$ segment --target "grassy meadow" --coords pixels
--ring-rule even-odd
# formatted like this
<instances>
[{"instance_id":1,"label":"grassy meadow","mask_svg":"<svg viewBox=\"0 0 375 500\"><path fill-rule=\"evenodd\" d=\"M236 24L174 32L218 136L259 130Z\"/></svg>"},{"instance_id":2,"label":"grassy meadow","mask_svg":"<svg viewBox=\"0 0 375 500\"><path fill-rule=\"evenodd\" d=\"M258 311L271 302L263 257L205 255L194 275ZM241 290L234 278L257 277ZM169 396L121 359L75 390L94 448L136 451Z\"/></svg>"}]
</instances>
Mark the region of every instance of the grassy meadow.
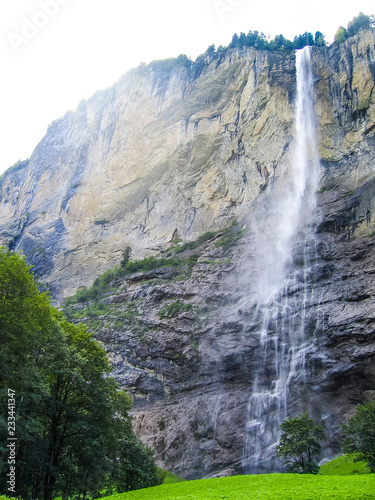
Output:
<instances>
[{"instance_id":1,"label":"grassy meadow","mask_svg":"<svg viewBox=\"0 0 375 500\"><path fill-rule=\"evenodd\" d=\"M264 474L262 475L247 475L191 481L174 483L107 497L107 500L221 500L327 500L343 500L350 499L354 500L375 499L375 474L341 475L343 476L323 475L275 474Z\"/></svg>"},{"instance_id":2,"label":"grassy meadow","mask_svg":"<svg viewBox=\"0 0 375 500\"><path fill-rule=\"evenodd\" d=\"M343 455L320 466L320 475L280 474L246 475L219 478L188 481L168 471L164 471L165 475L164 485L137 490L126 493L112 495L100 500L262 500L356 500L375 499L375 474L371 474L365 462L355 460L354 455ZM9 500L7 496L0 496L0 500ZM54 500L61 500L60 496Z\"/></svg>"}]
</instances>

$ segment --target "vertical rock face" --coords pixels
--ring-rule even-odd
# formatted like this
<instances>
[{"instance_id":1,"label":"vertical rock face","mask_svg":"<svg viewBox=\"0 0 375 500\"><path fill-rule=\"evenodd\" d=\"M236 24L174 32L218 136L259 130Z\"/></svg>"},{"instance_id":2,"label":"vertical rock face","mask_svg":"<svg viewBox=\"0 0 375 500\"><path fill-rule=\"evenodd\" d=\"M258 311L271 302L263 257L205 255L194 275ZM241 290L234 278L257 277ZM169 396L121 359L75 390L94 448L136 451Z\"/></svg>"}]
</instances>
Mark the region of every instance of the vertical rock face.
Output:
<instances>
[{"instance_id":1,"label":"vertical rock face","mask_svg":"<svg viewBox=\"0 0 375 500\"><path fill-rule=\"evenodd\" d=\"M244 216L253 200L267 184L290 142L293 113L291 105L294 88L294 58L248 50L231 52L220 61L215 60L200 70L175 69L169 72L140 70L127 75L111 89L99 93L60 120L53 123L33 154L27 169L4 180L1 187L1 243L26 252L38 270L50 284L56 297L71 295L81 285L90 284L95 276L120 260L121 250L130 244L136 256L141 257L164 247L176 231L181 238L189 239L213 227L223 227L236 217Z\"/></svg>"},{"instance_id":2,"label":"vertical rock face","mask_svg":"<svg viewBox=\"0 0 375 500\"><path fill-rule=\"evenodd\" d=\"M288 366L293 383L288 385L287 412L290 417L307 410L324 424L327 436L325 451L327 458L340 451L340 423L352 414L355 406L373 395L375 375L375 254L375 31L368 30L340 45L310 50L315 83L315 113L322 173L315 212L296 228L283 269L284 285L273 297L275 308L266 309L261 284L262 257L279 231L284 196L288 193L296 131L294 121L296 86L295 57L246 49L232 51L200 68L132 72L110 89L100 93L51 126L25 169L5 176L0 184L0 219L1 243L24 251L59 300L91 282L102 272L120 260L123 248L131 246L136 258L163 250L173 237L188 241L209 230L217 234L195 249L195 264L181 270L165 268L123 279L116 293L103 299L110 310L90 326L105 346L113 362L116 378L133 395L135 430L155 451L158 464L190 478L242 472L252 464L251 431L257 424L264 433L271 426L278 402L268 401L269 411L256 423L250 401L259 387L273 387L276 357L297 326L306 345L304 355ZM178 310L176 314L165 314L173 304ZM241 223L220 235L235 220ZM189 259L188 249L178 257Z\"/></svg>"}]
</instances>

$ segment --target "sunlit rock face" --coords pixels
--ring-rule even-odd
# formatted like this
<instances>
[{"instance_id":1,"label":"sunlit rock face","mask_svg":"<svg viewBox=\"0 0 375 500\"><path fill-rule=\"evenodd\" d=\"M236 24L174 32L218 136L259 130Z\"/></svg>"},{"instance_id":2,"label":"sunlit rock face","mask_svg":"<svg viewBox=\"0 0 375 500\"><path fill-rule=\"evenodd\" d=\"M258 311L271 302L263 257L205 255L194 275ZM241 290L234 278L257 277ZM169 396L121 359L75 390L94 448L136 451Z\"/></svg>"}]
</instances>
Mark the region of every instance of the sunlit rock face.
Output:
<instances>
[{"instance_id":1,"label":"sunlit rock face","mask_svg":"<svg viewBox=\"0 0 375 500\"><path fill-rule=\"evenodd\" d=\"M155 450L157 463L188 478L279 469L281 465L271 459L279 415L294 416L307 409L326 429L325 457L333 456L340 451L340 423L354 413L355 405L370 398L375 388L375 254L375 47L374 31L368 30L338 46L310 49L310 62L313 76L315 127L319 157L319 181L307 204L305 192L299 195L295 218L287 217L289 199L298 142L296 57L252 50L231 50L224 58L194 69L176 69L166 73L141 70L128 74L112 88L99 93L50 127L25 169L6 176L1 183L0 221L1 243L24 252L58 299L71 294L81 285L90 285L99 274L120 261L122 250L129 245L137 259L167 248L172 237L188 241L207 231L216 231L238 221L237 231L245 229L242 239L232 238L230 246L217 245L222 234L195 250L199 261L187 275L173 269L128 278L119 284L119 293L104 299L115 310L99 319L94 331L109 353L118 380L134 399L134 423L137 434ZM173 318L160 317L161 309L177 299L192 307ZM293 221L286 235L283 224L289 219ZM309 151L306 160L311 163L317 151ZM128 305L137 307L129 318Z\"/></svg>"},{"instance_id":2,"label":"sunlit rock face","mask_svg":"<svg viewBox=\"0 0 375 500\"><path fill-rule=\"evenodd\" d=\"M27 170L6 179L1 188L1 243L24 250L58 297L70 295L81 285L90 284L96 276L120 260L122 249L131 244L135 256L142 257L164 248L175 232L182 238L188 240L214 227L224 227L231 221L248 213L250 205L270 180L292 137L294 77L294 59L252 50L232 51L222 60L216 60L203 68L183 69L155 73L147 69L129 73L112 88L97 94L88 101L82 102L75 113L70 112L51 125L46 135L34 152Z\"/></svg>"}]
</instances>

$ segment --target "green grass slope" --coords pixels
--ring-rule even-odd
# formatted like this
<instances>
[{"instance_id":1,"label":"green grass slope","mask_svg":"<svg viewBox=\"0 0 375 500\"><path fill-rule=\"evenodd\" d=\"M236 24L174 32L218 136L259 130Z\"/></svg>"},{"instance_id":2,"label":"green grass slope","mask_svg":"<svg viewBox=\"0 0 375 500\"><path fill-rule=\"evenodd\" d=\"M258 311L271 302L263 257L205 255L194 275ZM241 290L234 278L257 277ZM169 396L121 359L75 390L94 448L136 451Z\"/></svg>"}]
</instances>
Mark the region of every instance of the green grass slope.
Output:
<instances>
[{"instance_id":1,"label":"green grass slope","mask_svg":"<svg viewBox=\"0 0 375 500\"><path fill-rule=\"evenodd\" d=\"M356 500L375 499L375 474L346 476L324 476L289 474L266 474L259 475L238 476L174 483L112 496L106 498L113 500L224 500L343 500L349 499Z\"/></svg>"},{"instance_id":2,"label":"green grass slope","mask_svg":"<svg viewBox=\"0 0 375 500\"><path fill-rule=\"evenodd\" d=\"M163 484L169 484L173 483L186 481L185 479L179 476L168 471L166 471L166 474L164 479Z\"/></svg>"},{"instance_id":3,"label":"green grass slope","mask_svg":"<svg viewBox=\"0 0 375 500\"><path fill-rule=\"evenodd\" d=\"M355 462L355 455L342 455L324 464L320 468L320 473L324 475L343 475L366 474L370 474L371 472L369 468L365 462L361 461Z\"/></svg>"}]
</instances>

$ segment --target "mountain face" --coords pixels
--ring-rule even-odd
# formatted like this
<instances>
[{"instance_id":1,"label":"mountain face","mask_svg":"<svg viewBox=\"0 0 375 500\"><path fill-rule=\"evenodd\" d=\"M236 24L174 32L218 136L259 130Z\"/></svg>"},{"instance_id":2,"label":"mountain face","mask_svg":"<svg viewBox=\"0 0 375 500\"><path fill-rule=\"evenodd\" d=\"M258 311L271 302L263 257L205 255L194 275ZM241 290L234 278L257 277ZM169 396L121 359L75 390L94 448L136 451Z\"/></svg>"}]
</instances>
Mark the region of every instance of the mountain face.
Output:
<instances>
[{"instance_id":1,"label":"mountain face","mask_svg":"<svg viewBox=\"0 0 375 500\"><path fill-rule=\"evenodd\" d=\"M292 138L294 75L294 59L249 50L231 52L221 61L214 61L197 74L194 70L180 69L155 73L151 71L129 74L111 89L99 93L60 120L53 123L32 156L28 168L14 177L9 176L1 185L1 244L24 250L31 258L36 270L49 283L56 298L71 295L79 286L91 284L95 277L121 260L121 251L130 245L136 258L162 250L174 234L188 240L213 227L224 227L235 218L243 216L283 156Z\"/></svg>"},{"instance_id":2,"label":"mountain face","mask_svg":"<svg viewBox=\"0 0 375 500\"><path fill-rule=\"evenodd\" d=\"M281 420L307 410L326 430L325 457L334 456L340 452L341 422L352 416L356 404L374 398L375 384L375 32L369 29L343 43L326 48L311 48L305 62L288 55L237 48L201 67L151 71L147 68L129 73L112 88L99 93L52 125L24 169L4 176L0 186L0 244L23 251L59 301L121 261L121 251L130 246L136 259L160 252L181 260L181 266L171 265L133 274L116 282L114 290L103 298L104 314L87 321L110 355L118 381L133 397L135 430L155 451L157 463L188 478L281 469L272 452ZM181 246L208 231L213 232L194 246ZM310 86L300 85L311 78Z\"/></svg>"}]
</instances>

